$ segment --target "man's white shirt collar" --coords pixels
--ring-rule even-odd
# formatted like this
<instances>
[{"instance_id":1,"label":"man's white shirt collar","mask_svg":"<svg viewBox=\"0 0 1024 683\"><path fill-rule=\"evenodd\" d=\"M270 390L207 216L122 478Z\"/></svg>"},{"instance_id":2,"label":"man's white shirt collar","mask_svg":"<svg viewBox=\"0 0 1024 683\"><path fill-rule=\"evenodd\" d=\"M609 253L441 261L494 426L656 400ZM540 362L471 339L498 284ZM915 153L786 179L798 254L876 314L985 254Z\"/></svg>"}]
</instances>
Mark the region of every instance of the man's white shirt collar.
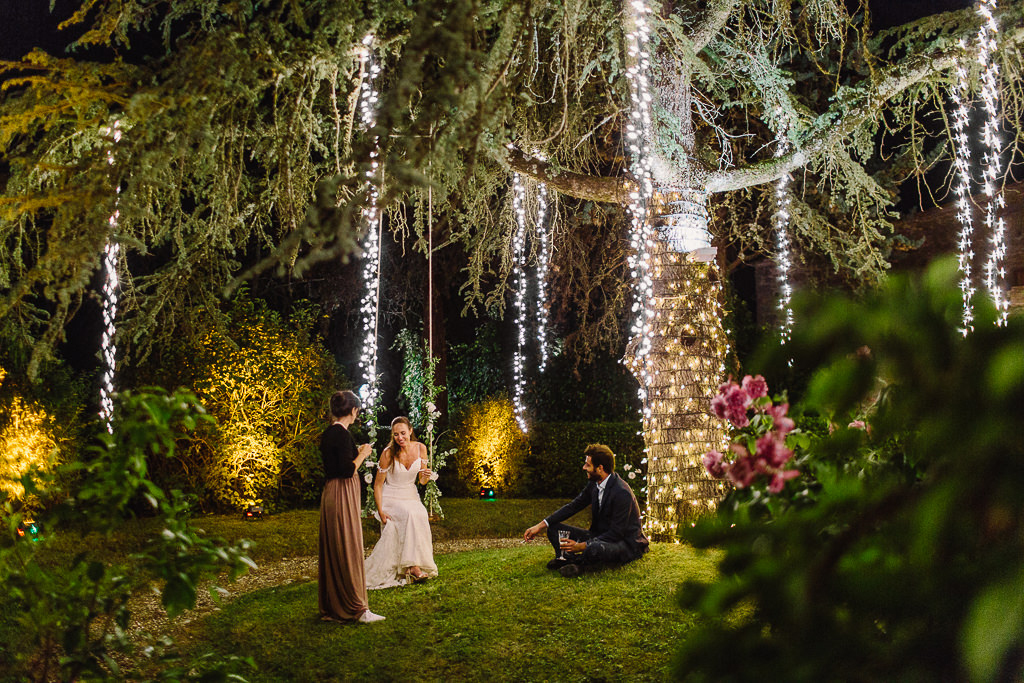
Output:
<instances>
[{"instance_id":1,"label":"man's white shirt collar","mask_svg":"<svg viewBox=\"0 0 1024 683\"><path fill-rule=\"evenodd\" d=\"M601 505L603 504L603 495L605 488L609 481L612 475L610 473L604 480L597 484L598 494L598 504Z\"/></svg>"}]
</instances>

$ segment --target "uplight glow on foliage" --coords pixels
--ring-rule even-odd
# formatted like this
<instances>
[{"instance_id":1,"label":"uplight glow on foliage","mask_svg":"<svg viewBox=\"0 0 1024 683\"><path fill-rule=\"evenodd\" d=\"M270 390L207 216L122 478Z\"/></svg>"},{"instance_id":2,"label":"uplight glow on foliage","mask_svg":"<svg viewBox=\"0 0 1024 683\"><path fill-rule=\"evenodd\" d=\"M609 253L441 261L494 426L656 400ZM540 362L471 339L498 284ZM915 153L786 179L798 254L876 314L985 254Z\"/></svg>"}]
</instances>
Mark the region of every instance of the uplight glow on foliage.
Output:
<instances>
[{"instance_id":1,"label":"uplight glow on foliage","mask_svg":"<svg viewBox=\"0 0 1024 683\"><path fill-rule=\"evenodd\" d=\"M0 489L18 500L24 495L24 487L17 480L32 468L42 470L49 470L54 465L59 445L54 435L54 420L44 410L26 403L19 397L14 397L6 426L0 434Z\"/></svg>"},{"instance_id":2,"label":"uplight glow on foliage","mask_svg":"<svg viewBox=\"0 0 1024 683\"><path fill-rule=\"evenodd\" d=\"M473 490L483 487L495 489L500 495L514 487L521 475L528 444L516 421L512 403L506 399L491 398L470 406L456 433L458 456L456 460L460 478Z\"/></svg>"},{"instance_id":3,"label":"uplight glow on foliage","mask_svg":"<svg viewBox=\"0 0 1024 683\"><path fill-rule=\"evenodd\" d=\"M328 397L338 387L346 384L333 358L313 334L315 308L297 308L288 320L243 294L232 303L225 326L219 327L204 318L199 322L210 325L197 347L188 349L182 380L190 377L193 389L217 423L204 423L194 433L189 451L175 459L182 470L174 474L202 496L201 502L216 509L242 509L249 504L261 504L272 511L280 501L291 504L311 502L320 493L317 483L321 465L317 443L325 424ZM163 381L181 381L173 375Z\"/></svg>"}]
</instances>

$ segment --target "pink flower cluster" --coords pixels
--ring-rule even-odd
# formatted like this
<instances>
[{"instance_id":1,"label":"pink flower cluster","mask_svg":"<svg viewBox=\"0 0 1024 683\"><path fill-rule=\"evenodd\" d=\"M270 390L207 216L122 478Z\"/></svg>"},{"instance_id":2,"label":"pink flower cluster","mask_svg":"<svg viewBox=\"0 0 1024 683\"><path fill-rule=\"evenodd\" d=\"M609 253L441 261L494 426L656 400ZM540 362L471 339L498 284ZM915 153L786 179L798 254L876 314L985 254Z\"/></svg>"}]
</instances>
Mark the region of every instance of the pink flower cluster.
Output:
<instances>
[{"instance_id":1,"label":"pink flower cluster","mask_svg":"<svg viewBox=\"0 0 1024 683\"><path fill-rule=\"evenodd\" d=\"M771 428L756 438L754 454L749 451L745 443L732 443L729 449L735 457L728 461L723 454L713 450L707 452L702 459L708 474L717 479L726 478L738 488L745 488L760 477L770 478L768 490L773 493L778 493L784 488L785 482L799 475L799 470L784 468L794 454L785 445L785 436L796 427L794 421L787 416L788 404L775 405L770 401L757 401L768 396L768 388L763 376L743 377L741 386L731 381L720 386L718 395L711 402L713 413L721 419L727 419L736 427L742 429L752 424L748 412L750 408L772 418Z\"/></svg>"}]
</instances>

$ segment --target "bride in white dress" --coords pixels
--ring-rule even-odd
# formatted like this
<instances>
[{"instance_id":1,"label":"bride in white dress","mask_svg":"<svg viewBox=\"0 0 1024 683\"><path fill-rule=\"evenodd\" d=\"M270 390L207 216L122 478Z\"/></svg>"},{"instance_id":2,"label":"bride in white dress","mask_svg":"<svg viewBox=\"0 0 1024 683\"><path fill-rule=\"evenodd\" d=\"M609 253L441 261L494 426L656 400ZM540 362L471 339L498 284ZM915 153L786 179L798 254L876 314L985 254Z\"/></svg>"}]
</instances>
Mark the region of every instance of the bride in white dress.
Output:
<instances>
[{"instance_id":1,"label":"bride in white dress","mask_svg":"<svg viewBox=\"0 0 1024 683\"><path fill-rule=\"evenodd\" d=\"M374 497L377 510L376 514L382 525L381 537L365 562L365 573L368 590L398 586L436 576L437 568L433 559L431 531L427 511L420 499L416 486L417 477L422 485L437 476L428 468L427 451L423 443L412 441L413 436L410 421L404 417L397 417L392 423L392 442L382 453L374 483Z\"/></svg>"}]
</instances>

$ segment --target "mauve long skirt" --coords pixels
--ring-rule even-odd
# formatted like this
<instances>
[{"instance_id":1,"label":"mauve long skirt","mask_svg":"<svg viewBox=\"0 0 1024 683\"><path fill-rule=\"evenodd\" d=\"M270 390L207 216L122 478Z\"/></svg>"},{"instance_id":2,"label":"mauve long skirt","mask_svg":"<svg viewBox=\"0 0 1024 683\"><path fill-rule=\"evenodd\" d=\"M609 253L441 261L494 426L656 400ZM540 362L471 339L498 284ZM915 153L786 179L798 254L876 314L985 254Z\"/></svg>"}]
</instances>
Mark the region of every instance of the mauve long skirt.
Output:
<instances>
[{"instance_id":1,"label":"mauve long skirt","mask_svg":"<svg viewBox=\"0 0 1024 683\"><path fill-rule=\"evenodd\" d=\"M355 620L368 608L364 564L363 536L360 517L361 513L359 479L355 476L348 478L335 478L327 481L322 494L320 510L318 578L319 611L321 616L341 620Z\"/></svg>"}]
</instances>

